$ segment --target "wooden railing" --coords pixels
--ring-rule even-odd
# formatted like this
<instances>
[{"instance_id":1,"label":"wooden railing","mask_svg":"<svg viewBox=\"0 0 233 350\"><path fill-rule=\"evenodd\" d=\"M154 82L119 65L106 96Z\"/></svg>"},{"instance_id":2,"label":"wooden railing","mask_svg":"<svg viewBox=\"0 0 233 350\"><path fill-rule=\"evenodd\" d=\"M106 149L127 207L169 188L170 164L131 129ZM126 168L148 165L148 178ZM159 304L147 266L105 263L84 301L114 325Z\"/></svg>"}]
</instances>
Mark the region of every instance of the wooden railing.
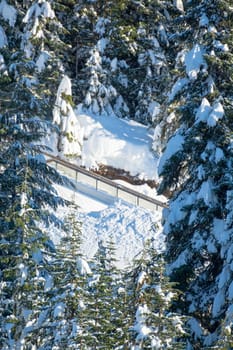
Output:
<instances>
[{"instance_id":1,"label":"wooden railing","mask_svg":"<svg viewBox=\"0 0 233 350\"><path fill-rule=\"evenodd\" d=\"M73 164L58 157L52 155L48 153L43 153L46 157L48 163L49 163L53 166L60 172L69 178L73 179L76 183L80 182L95 188L96 191L103 191L107 193L112 196L122 199L128 202L141 207L152 210L159 210L159 208L166 208L167 204L124 186L84 168Z\"/></svg>"}]
</instances>

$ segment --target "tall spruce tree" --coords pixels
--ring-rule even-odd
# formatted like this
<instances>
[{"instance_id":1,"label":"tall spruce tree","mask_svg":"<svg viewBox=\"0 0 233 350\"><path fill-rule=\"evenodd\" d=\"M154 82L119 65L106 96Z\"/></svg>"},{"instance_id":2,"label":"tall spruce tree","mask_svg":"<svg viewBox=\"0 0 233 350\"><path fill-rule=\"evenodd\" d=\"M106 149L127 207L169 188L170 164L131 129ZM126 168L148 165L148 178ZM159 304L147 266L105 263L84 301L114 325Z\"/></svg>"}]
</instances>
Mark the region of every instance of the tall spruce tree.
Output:
<instances>
[{"instance_id":1,"label":"tall spruce tree","mask_svg":"<svg viewBox=\"0 0 233 350\"><path fill-rule=\"evenodd\" d=\"M0 345L2 349L28 349L39 344L41 340L31 337L32 330L38 326L37 318L43 307L44 299L44 287L49 276L48 258L51 253L51 246L48 236L39 224L43 222L45 226L52 222L59 224L58 219L47 210L49 206L55 209L65 202L57 195L52 183L64 184L64 180L56 171L48 166L42 153L44 148L39 145L41 137L45 135L47 127L40 117L45 119L49 111L49 106L44 104L41 95L40 82L34 83L35 64L25 56L24 52L21 48L21 39L22 19L25 13L19 3L2 1L1 6L1 25L6 35L7 39L0 49L4 67L0 76L1 91L0 96L0 170L0 219L1 247L0 252L1 288L1 330Z\"/></svg>"},{"instance_id":2,"label":"tall spruce tree","mask_svg":"<svg viewBox=\"0 0 233 350\"><path fill-rule=\"evenodd\" d=\"M99 244L99 248L93 260L92 270L93 276L89 283L89 298L86 306L87 308L81 323L82 333L80 335L84 344L83 349L109 349L116 348L123 349L127 338L127 329L124 323L124 307L125 305L122 298L121 290L123 283L120 277L120 271L116 268L114 255L115 249L113 244L110 240L105 247L101 241Z\"/></svg>"},{"instance_id":3,"label":"tall spruce tree","mask_svg":"<svg viewBox=\"0 0 233 350\"><path fill-rule=\"evenodd\" d=\"M88 279L91 275L91 271L87 262L82 255L80 251L81 237L81 229L80 222L78 222L75 215L77 208L70 206L70 212L65 220L63 228L65 234L61 240L57 248L56 255L50 265L50 270L52 278L47 285L46 291L48 295L46 308L47 312L46 317L46 329L40 328L40 335L46 348L57 349L77 349L78 343L80 346L82 350L82 337L79 338L82 328L83 309L85 310L87 300L86 291L87 291Z\"/></svg>"},{"instance_id":4,"label":"tall spruce tree","mask_svg":"<svg viewBox=\"0 0 233 350\"><path fill-rule=\"evenodd\" d=\"M174 23L173 47L176 53L175 68L176 80L171 91L171 99L170 108L176 114L175 124L177 128L174 134L170 139L160 162L160 172L163 178L160 188L161 192L169 190L173 193L169 209L166 214L164 231L167 236L167 254L170 272L174 279L180 283L180 287L185 291L186 299L184 311L193 317L189 322L193 330L192 344L194 349L204 346L210 346L214 343L221 326L221 321L224 317L229 304L230 286L232 275L227 250L231 246L229 236L230 220L225 224L226 216L232 214L229 210L230 196L232 189L232 157L231 136L232 124L231 120L232 108L232 95L229 88L229 79L232 80L232 46L229 40L232 36L232 11L229 1L206 1L199 2L191 1L184 6L184 13L175 15Z\"/></svg>"}]
</instances>

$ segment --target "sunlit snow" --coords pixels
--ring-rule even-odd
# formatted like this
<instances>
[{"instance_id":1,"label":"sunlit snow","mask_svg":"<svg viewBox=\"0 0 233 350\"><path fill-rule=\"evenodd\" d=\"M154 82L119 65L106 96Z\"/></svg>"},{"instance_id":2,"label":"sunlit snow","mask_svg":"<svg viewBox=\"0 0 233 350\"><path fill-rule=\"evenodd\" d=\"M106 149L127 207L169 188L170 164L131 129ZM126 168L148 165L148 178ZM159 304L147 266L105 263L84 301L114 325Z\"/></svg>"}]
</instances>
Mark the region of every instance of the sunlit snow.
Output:
<instances>
[{"instance_id":1,"label":"sunlit snow","mask_svg":"<svg viewBox=\"0 0 233 350\"><path fill-rule=\"evenodd\" d=\"M153 135L147 127L134 121L125 119L120 119L114 116L100 116L84 114L77 110L76 113L76 118L81 128L77 133L83 141L80 158L72 159L72 162L90 168L97 168L101 165L106 165L125 170L133 176L137 176L142 179L158 180L157 168L158 158L152 150ZM61 121L61 116L58 109L54 109L54 121L59 124ZM46 140L46 144L50 143L51 147L56 155L57 151L55 147L56 143L51 135L51 140ZM60 99L56 101L58 105L63 105ZM66 145L68 148L68 140L66 140ZM74 125L71 127L74 133ZM62 94L57 93L59 97ZM73 152L76 152L74 147Z\"/></svg>"},{"instance_id":2,"label":"sunlit snow","mask_svg":"<svg viewBox=\"0 0 233 350\"><path fill-rule=\"evenodd\" d=\"M201 69L205 68L206 67L206 63L203 57L204 51L202 47L198 44L194 44L196 45L186 54L185 59L186 72L188 76L191 80L193 80L197 79L197 76Z\"/></svg>"}]
</instances>

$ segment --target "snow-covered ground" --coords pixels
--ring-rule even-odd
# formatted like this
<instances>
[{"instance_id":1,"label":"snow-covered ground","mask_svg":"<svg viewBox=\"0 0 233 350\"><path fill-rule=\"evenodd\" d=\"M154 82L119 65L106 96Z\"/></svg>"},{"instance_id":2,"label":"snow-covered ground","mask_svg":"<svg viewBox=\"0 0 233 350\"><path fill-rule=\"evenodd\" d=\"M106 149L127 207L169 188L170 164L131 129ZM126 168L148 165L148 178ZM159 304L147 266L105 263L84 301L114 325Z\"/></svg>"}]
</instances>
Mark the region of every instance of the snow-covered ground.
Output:
<instances>
[{"instance_id":1,"label":"snow-covered ground","mask_svg":"<svg viewBox=\"0 0 233 350\"><path fill-rule=\"evenodd\" d=\"M79 191L75 193L61 187L57 187L58 191L63 197L68 198L75 196L75 201L79 206L77 213L77 219L81 221L83 238L82 251L87 258L91 258L97 250L97 245L99 240L108 241L111 237L116 244L116 257L118 261L118 266L123 267L127 266L132 261L133 257L141 251L143 247L143 243L149 238L154 238L155 245L159 250L164 248L164 240L161 231L161 223L162 211L155 212L141 208L135 206L105 194L98 193L98 197L96 197L95 190L91 191L79 184ZM128 120L123 120L110 115L110 117L89 115L76 111L76 116L80 126L83 138L82 145L82 152L81 157L72 157L71 161L79 165L83 165L89 168L97 167L101 164L108 165L128 171L133 175L137 175L141 178L154 180L158 179L157 173L158 163L158 159L151 149L152 141L152 136L150 132L144 125ZM154 198L157 198L156 189L151 189L148 185L136 186L130 185L125 182L119 181L123 184ZM65 155L56 151L56 137L52 134L50 139L45 141L52 149L54 154L58 154L63 157ZM56 244L59 241L60 233L58 229L54 228L51 231L51 237ZM58 212L59 217L63 218L68 214L69 208L61 208ZM158 200L167 200L163 197L159 197Z\"/></svg>"}]
</instances>

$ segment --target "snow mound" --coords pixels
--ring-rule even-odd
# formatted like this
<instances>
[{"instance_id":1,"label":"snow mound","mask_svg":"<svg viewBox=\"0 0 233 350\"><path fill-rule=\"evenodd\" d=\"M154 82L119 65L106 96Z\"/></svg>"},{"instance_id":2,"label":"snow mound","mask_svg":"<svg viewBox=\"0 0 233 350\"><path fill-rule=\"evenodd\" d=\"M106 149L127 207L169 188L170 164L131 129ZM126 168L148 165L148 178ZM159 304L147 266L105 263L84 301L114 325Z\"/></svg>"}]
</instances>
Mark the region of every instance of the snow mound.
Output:
<instances>
[{"instance_id":1,"label":"snow mound","mask_svg":"<svg viewBox=\"0 0 233 350\"><path fill-rule=\"evenodd\" d=\"M151 150L153 138L146 127L134 121L124 119L120 119L114 116L92 116L84 114L76 114L83 131L84 139L82 151L82 165L88 168L97 168L101 164L121 169L130 172L131 175L138 176L143 179L158 180L157 168L158 159Z\"/></svg>"}]
</instances>

